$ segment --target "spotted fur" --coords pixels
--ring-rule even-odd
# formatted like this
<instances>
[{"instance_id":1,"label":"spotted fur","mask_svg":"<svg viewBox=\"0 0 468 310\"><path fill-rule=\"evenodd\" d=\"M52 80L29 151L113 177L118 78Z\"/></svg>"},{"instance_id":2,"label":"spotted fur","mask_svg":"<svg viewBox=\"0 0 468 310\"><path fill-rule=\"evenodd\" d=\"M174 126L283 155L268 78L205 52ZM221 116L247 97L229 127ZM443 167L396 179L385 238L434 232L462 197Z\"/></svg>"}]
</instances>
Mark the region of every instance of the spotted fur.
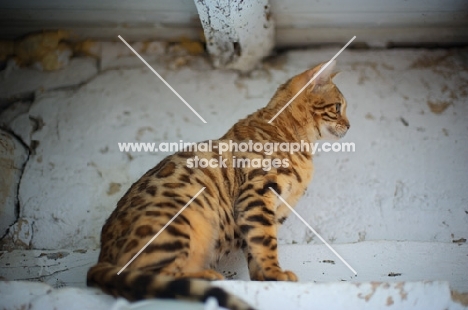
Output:
<instances>
[{"instance_id":1,"label":"spotted fur","mask_svg":"<svg viewBox=\"0 0 468 310\"><path fill-rule=\"evenodd\" d=\"M248 304L218 288L212 286L208 280L224 279L222 275L214 270L219 258L240 247L245 253L251 279L265 281L298 281L294 272L282 270L278 262L277 247L277 229L289 215L289 210L269 188L275 189L292 207L303 194L312 177L313 169L311 152L298 152L293 154L279 151L269 155L236 151L221 155L227 159L226 167L196 169L187 167L187 160L196 156L209 159L219 157L215 148L213 152L179 152L167 157L133 184L122 198L102 229L100 261L88 271L88 285L98 286L108 293L134 300L156 297L204 300L211 296L216 297L221 305L231 309L251 309ZM321 65L299 74L280 86L268 105L238 122L223 137L213 143L233 141L283 142L314 141L324 138L342 138L350 127L346 115L346 101L336 86L332 82L332 63L269 125L268 121L320 70ZM276 168L266 171L262 168L244 167L233 167L233 157L238 158L288 160L289 166ZM204 186L204 191L118 276L118 271Z\"/></svg>"}]
</instances>

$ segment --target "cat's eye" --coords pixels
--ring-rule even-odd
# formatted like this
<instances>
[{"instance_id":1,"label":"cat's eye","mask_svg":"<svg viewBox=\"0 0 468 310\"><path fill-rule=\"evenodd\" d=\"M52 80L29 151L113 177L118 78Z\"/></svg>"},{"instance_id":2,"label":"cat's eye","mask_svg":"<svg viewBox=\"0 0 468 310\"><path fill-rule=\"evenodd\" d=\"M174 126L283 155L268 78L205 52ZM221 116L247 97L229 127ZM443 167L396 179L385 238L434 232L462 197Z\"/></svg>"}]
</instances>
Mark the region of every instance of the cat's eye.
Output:
<instances>
[{"instance_id":1,"label":"cat's eye","mask_svg":"<svg viewBox=\"0 0 468 310\"><path fill-rule=\"evenodd\" d=\"M341 110L341 103L336 103L335 106L336 112L339 114Z\"/></svg>"}]
</instances>

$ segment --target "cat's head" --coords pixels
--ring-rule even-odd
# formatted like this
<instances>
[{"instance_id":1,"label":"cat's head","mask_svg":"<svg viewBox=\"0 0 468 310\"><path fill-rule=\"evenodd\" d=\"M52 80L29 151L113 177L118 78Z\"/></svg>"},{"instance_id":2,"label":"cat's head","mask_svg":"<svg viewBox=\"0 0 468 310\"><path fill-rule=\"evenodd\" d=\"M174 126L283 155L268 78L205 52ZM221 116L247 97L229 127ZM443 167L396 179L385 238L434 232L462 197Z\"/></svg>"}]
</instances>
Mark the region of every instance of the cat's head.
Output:
<instances>
[{"instance_id":1,"label":"cat's head","mask_svg":"<svg viewBox=\"0 0 468 310\"><path fill-rule=\"evenodd\" d=\"M338 139L343 137L347 132L350 126L349 120L346 115L346 109L347 105L346 100L332 80L336 74L333 70L335 66L335 61L334 61L317 75L320 70L325 67L326 63L321 64L298 75L292 78L289 83L289 87L292 94L296 94L316 75L314 79L297 97L291 104L294 113L302 122L308 136L313 139Z\"/></svg>"}]
</instances>

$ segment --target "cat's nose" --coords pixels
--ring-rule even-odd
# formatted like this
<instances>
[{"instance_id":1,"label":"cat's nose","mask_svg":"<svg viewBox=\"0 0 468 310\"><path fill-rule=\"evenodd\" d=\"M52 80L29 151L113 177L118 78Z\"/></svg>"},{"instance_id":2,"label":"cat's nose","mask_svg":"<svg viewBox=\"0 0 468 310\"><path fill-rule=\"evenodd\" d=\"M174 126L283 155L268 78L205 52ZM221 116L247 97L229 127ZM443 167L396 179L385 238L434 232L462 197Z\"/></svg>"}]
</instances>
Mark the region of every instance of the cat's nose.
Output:
<instances>
[{"instance_id":1,"label":"cat's nose","mask_svg":"<svg viewBox=\"0 0 468 310\"><path fill-rule=\"evenodd\" d=\"M345 125L347 128L348 130L350 128L350 124L348 123L345 124Z\"/></svg>"}]
</instances>

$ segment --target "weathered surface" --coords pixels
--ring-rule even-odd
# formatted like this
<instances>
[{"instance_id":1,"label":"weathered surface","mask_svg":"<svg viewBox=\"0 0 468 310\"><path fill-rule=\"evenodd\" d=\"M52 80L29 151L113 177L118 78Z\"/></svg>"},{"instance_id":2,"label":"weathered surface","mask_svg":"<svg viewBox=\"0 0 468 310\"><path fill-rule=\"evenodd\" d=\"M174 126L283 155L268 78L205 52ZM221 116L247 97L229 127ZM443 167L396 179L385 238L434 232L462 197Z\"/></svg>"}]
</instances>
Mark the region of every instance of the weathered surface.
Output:
<instances>
[{"instance_id":1,"label":"weathered surface","mask_svg":"<svg viewBox=\"0 0 468 310\"><path fill-rule=\"evenodd\" d=\"M73 288L67 288L55 290L47 284L35 282L16 282L0 281L0 297L1 295L0 306L3 309L23 309L38 310L45 309L68 310L91 309L118 309L111 306L117 303L114 298L109 295L105 295L96 290L88 290Z\"/></svg>"},{"instance_id":2,"label":"weathered surface","mask_svg":"<svg viewBox=\"0 0 468 310\"><path fill-rule=\"evenodd\" d=\"M12 104L5 110L0 114L0 126L1 126L15 133L15 134L27 147L31 147L31 135L33 131L37 129L43 125L41 120L36 120L30 117L28 112L31 105L30 102L19 101Z\"/></svg>"},{"instance_id":3,"label":"weathered surface","mask_svg":"<svg viewBox=\"0 0 468 310\"><path fill-rule=\"evenodd\" d=\"M0 278L7 280L38 281L46 283L56 288L65 286L86 287L86 274L89 267L97 261L98 250L77 250L73 251L69 250L44 251L40 250L16 250L8 252L0 252Z\"/></svg>"},{"instance_id":4,"label":"weathered surface","mask_svg":"<svg viewBox=\"0 0 468 310\"><path fill-rule=\"evenodd\" d=\"M16 221L18 214L17 205L18 201L17 197L18 189L18 185L22 174L23 166L28 157L28 151L15 137L0 129L0 237L4 235L8 228Z\"/></svg>"},{"instance_id":5,"label":"weathered surface","mask_svg":"<svg viewBox=\"0 0 468 310\"><path fill-rule=\"evenodd\" d=\"M449 285L445 282L416 282L382 283L376 282L352 284L348 283L326 283L320 284L308 283L241 281L215 281L213 284L241 297L257 309L264 310L272 310L295 309L299 310L318 309L333 309L370 310L381 309L390 310L403 309L420 310L435 309L460 310L467 309L466 295L461 295L463 299L452 297ZM68 288L54 289L48 285L42 283L20 282L0 282L0 294L3 298L1 304L7 309L26 309L37 310L46 309L67 310L94 309L98 310L159 309L175 310L184 309L198 310L219 308L208 300L205 304L181 301L155 299L133 303L128 302L122 299L117 300L94 289Z\"/></svg>"},{"instance_id":6,"label":"weathered surface","mask_svg":"<svg viewBox=\"0 0 468 310\"><path fill-rule=\"evenodd\" d=\"M459 246L454 244L395 242L364 242L356 244L337 245L336 249L345 257L350 259L359 272L358 277L348 277L349 271L338 261L333 262L334 257L324 245L287 245L279 248L282 266L297 271L301 276L301 283L276 282L238 281L247 279L246 262L233 269L233 261L225 270L222 266L220 270L234 275L230 281L217 281L213 283L243 298L258 309L350 309L354 310L369 309L442 309L459 310L468 308L466 294L451 293L451 289L463 292L467 289L466 275L464 259L468 253L465 245L461 251L454 249ZM22 309L22 305L26 304L28 309L46 309L69 310L78 305L82 308L97 309L128 309L128 303L115 304L115 299L95 289L84 289L86 269L97 260L98 251L43 251L24 251L0 252L0 265L5 267L0 270L0 277L19 280L42 281L48 284L33 282L0 282L0 305L9 309ZM166 304L164 300L153 300L145 302L152 305L152 309L184 309L182 303ZM438 281L442 270L451 282ZM440 268L441 264L450 265L452 269ZM432 268L433 274L428 276L428 268ZM77 286L82 288L62 288L65 286Z\"/></svg>"},{"instance_id":7,"label":"weathered surface","mask_svg":"<svg viewBox=\"0 0 468 310\"><path fill-rule=\"evenodd\" d=\"M468 292L468 270L466 270L466 258L468 254L468 245L464 244L425 242L366 241L353 244L339 244L333 246L347 262L355 268L358 273L357 277L324 245L282 245L278 248L281 266L298 274L301 282L315 282L320 283L345 281L350 282L407 282L430 281L447 281L453 289L462 292ZM0 276L8 280L19 280L42 281L56 287L65 286L86 287L84 274L97 260L99 250L79 250L56 250L52 251L40 250L17 250L10 252L0 252L0 266L6 266L0 270ZM240 280L249 280L248 272L245 259L241 252L236 252L221 263L217 270L223 274L227 279Z\"/></svg>"},{"instance_id":8,"label":"weathered surface","mask_svg":"<svg viewBox=\"0 0 468 310\"><path fill-rule=\"evenodd\" d=\"M204 30L208 50L214 64L217 68L232 69L243 71L250 71L258 64L260 60L269 54L274 45L274 25L271 15L268 0L239 1L235 0L198 0L195 1Z\"/></svg>"},{"instance_id":9,"label":"weathered surface","mask_svg":"<svg viewBox=\"0 0 468 310\"><path fill-rule=\"evenodd\" d=\"M17 97L22 97L30 93L41 92L52 89L63 87L78 85L88 80L92 77L97 74L97 69L96 60L91 58L75 58L70 61L68 66L61 70L50 72L45 72L30 68L8 68L0 72L0 101L13 100Z\"/></svg>"},{"instance_id":10,"label":"weathered surface","mask_svg":"<svg viewBox=\"0 0 468 310\"><path fill-rule=\"evenodd\" d=\"M118 42L106 42L84 41L77 44L75 48L78 53L88 55L99 59L99 69L104 70L114 68L119 68L144 66L144 63L122 42L119 39ZM167 42L155 41L157 42L133 42L129 42L135 51L141 55L146 61L151 62L165 54L167 46ZM126 39L125 36L122 38Z\"/></svg>"},{"instance_id":11,"label":"weathered surface","mask_svg":"<svg viewBox=\"0 0 468 310\"><path fill-rule=\"evenodd\" d=\"M351 272L296 218L292 215L278 232L281 266L298 272L302 281L405 281L448 280L455 290L468 291L465 271L468 216L467 201L468 168L465 155L468 151L466 128L467 69L465 50L416 50L350 51L340 54L337 66L343 73L334 79L348 100L351 130L343 142L355 142L355 153L319 153L315 155L316 173L313 181L295 209L358 271L358 278L352 278ZM169 153L119 152L118 142L190 142L219 137L238 119L265 105L280 83L308 67L331 58L338 49L291 51L246 77L230 71L198 69L189 65L173 71L157 61L154 68L209 122L207 127L146 68L107 70L75 91L50 91L40 95L26 114L39 125L30 136L36 148L27 165L20 186L21 211L17 239L35 249L52 249L45 251L17 252L0 255L0 266L8 259L13 269L1 269L25 279L46 281L54 286L67 284L83 286L86 268L96 261L97 250L85 258L72 250L95 249L99 246L99 235L102 225L128 186ZM245 260L234 260L219 268L235 279L246 279ZM362 296L371 292L368 285ZM61 252L71 253L60 259ZM33 230L30 240L26 234Z\"/></svg>"},{"instance_id":12,"label":"weathered surface","mask_svg":"<svg viewBox=\"0 0 468 310\"><path fill-rule=\"evenodd\" d=\"M30 137L36 144L35 150L26 166L20 189L21 217L32 219L34 231L31 247L44 249L69 248L95 248L99 246L99 234L105 219L115 207L117 201L132 183L147 170L157 163L169 153L119 152L118 143L140 141L152 142L177 141L182 139L181 131L191 127L190 134L185 133L183 138L189 141L199 141L206 138L201 131L201 123L191 111L147 69L138 68L129 70L111 70L101 74L76 92L68 91L47 92L37 98L29 111L29 116L42 121L42 125ZM201 79L215 85L220 79L228 82L225 89L215 90L211 95L216 100L222 100L226 88L234 91L236 74L188 69L169 71L164 67L155 66L156 70L184 96L190 95L190 103L217 127L216 135L221 135L224 130L220 126L225 122L215 115L220 110L214 105L204 108L200 106L206 92L202 90L194 94L194 82ZM119 191L108 191L113 182L121 185ZM234 105L229 110L236 113Z\"/></svg>"},{"instance_id":13,"label":"weathered surface","mask_svg":"<svg viewBox=\"0 0 468 310\"><path fill-rule=\"evenodd\" d=\"M18 101L10 105L6 109L1 111L0 114L0 126L11 129L11 125L14 120L21 115L27 113L31 104L30 102L26 101Z\"/></svg>"},{"instance_id":14,"label":"weathered surface","mask_svg":"<svg viewBox=\"0 0 468 310\"><path fill-rule=\"evenodd\" d=\"M468 113L464 51L391 50L366 52L346 51L340 55L337 66L342 72L335 80L349 102L350 132L342 142L355 142L356 150L352 153L317 153L314 159L316 170L314 179L295 209L326 239L338 243L349 243L367 240L395 240L449 242L467 237L468 211L466 207L468 168L462 155L468 152L465 117ZM208 128L148 69L109 70L101 74L75 92L47 92L38 98L29 110L29 116L42 122L31 138L36 143L35 153L27 164L20 189L21 217L32 219L34 228L33 248L58 249L94 248L98 246L100 228L128 187L168 153L119 152L118 142L190 142L219 137L237 120L265 105L280 83L307 67L330 58L336 53L336 48L291 52L283 56L283 62L268 70L257 71L249 77L240 77L236 73L217 70L198 70L190 67L169 71L162 63L154 67L208 122ZM279 233L279 242L303 244L321 242L293 215L284 224ZM109 191L111 182L120 184L120 191Z\"/></svg>"},{"instance_id":15,"label":"weathered surface","mask_svg":"<svg viewBox=\"0 0 468 310\"><path fill-rule=\"evenodd\" d=\"M33 234L33 230L32 225L33 223L31 219L19 217L13 225L9 227L8 232L5 236L1 241L1 245L4 250L21 249L29 249L30 247Z\"/></svg>"}]
</instances>

